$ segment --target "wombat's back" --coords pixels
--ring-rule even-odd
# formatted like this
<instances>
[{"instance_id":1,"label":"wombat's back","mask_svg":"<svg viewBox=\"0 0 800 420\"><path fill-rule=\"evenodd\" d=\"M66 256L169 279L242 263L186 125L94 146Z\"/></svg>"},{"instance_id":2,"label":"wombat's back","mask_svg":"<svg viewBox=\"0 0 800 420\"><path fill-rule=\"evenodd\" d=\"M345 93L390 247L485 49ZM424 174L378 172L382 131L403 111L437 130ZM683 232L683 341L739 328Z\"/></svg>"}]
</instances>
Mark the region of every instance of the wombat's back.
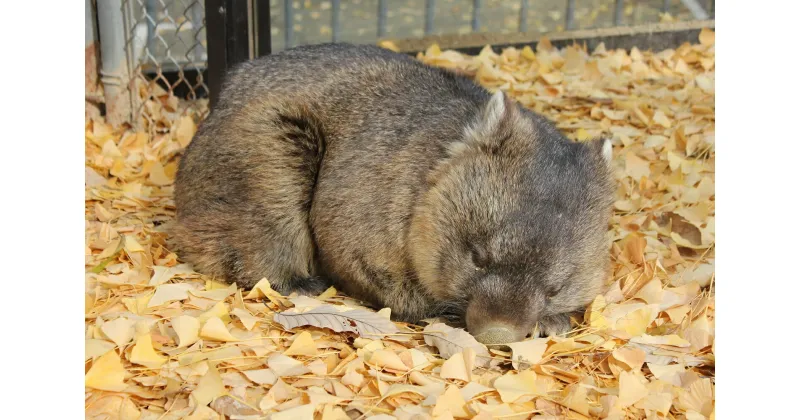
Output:
<instances>
[{"instance_id":1,"label":"wombat's back","mask_svg":"<svg viewBox=\"0 0 800 420\"><path fill-rule=\"evenodd\" d=\"M218 102L183 155L176 180L175 196L178 220L174 235L182 257L207 273L235 281L246 287L266 276L282 291L292 290L327 270L320 262L341 255L352 255L353 248L366 247L402 258L397 249L404 239L415 200L425 183L425 175L446 153L447 144L462 136L466 125L489 98L489 93L468 80L441 69L426 66L412 58L376 47L330 44L296 48L240 64L229 73ZM395 260L390 266L405 270L405 261Z\"/></svg>"}]
</instances>

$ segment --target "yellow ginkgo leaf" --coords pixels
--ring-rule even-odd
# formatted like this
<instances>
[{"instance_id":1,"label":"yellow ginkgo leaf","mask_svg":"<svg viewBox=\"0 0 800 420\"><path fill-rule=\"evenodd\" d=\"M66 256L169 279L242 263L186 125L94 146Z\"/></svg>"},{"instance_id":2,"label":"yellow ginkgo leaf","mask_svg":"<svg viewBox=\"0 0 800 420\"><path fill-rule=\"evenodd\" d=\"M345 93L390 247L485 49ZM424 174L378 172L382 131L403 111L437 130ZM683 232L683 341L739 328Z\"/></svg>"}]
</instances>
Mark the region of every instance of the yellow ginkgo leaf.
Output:
<instances>
[{"instance_id":1,"label":"yellow ginkgo leaf","mask_svg":"<svg viewBox=\"0 0 800 420\"><path fill-rule=\"evenodd\" d=\"M134 327L136 322L125 317L121 317L108 322L105 322L101 328L101 331L119 347L121 348L133 340L135 330Z\"/></svg>"},{"instance_id":2,"label":"yellow ginkgo leaf","mask_svg":"<svg viewBox=\"0 0 800 420\"><path fill-rule=\"evenodd\" d=\"M205 324L209 319L214 318L220 318L223 322L227 323L231 320L227 305L222 301L220 301L203 313L197 317L198 320L201 325Z\"/></svg>"},{"instance_id":3,"label":"yellow ginkgo leaf","mask_svg":"<svg viewBox=\"0 0 800 420\"><path fill-rule=\"evenodd\" d=\"M85 386L91 388L102 390L118 392L123 390L128 387L124 382L126 372L117 353L112 350L97 359L85 376Z\"/></svg>"},{"instance_id":4,"label":"yellow ginkgo leaf","mask_svg":"<svg viewBox=\"0 0 800 420\"><path fill-rule=\"evenodd\" d=\"M234 308L231 312L231 314L239 318L239 319L248 331L252 330L255 325L259 319L251 314L247 310L240 308Z\"/></svg>"},{"instance_id":5,"label":"yellow ginkgo leaf","mask_svg":"<svg viewBox=\"0 0 800 420\"><path fill-rule=\"evenodd\" d=\"M208 371L206 373L199 381L196 388L192 391L191 395L194 399L198 407L206 406L216 398L225 394L225 388L223 384L222 379L217 369L209 363Z\"/></svg>"},{"instance_id":6,"label":"yellow ginkgo leaf","mask_svg":"<svg viewBox=\"0 0 800 420\"><path fill-rule=\"evenodd\" d=\"M157 368L164 364L168 359L156 353L153 347L151 335L147 333L137 337L136 343L133 348L129 360L133 363L139 364L150 368Z\"/></svg>"},{"instance_id":7,"label":"yellow ginkgo leaf","mask_svg":"<svg viewBox=\"0 0 800 420\"><path fill-rule=\"evenodd\" d=\"M284 353L286 356L314 356L318 354L316 346L310 332L304 331L294 337L295 338L291 345Z\"/></svg>"},{"instance_id":8,"label":"yellow ginkgo leaf","mask_svg":"<svg viewBox=\"0 0 800 420\"><path fill-rule=\"evenodd\" d=\"M200 332L200 336L207 339L229 342L234 341L239 341L234 337L233 337L221 319L217 317L212 317L205 322Z\"/></svg>"},{"instance_id":9,"label":"yellow ginkgo leaf","mask_svg":"<svg viewBox=\"0 0 800 420\"><path fill-rule=\"evenodd\" d=\"M200 323L196 318L186 315L182 315L171 319L172 326L178 336L178 343L179 347L186 347L196 342L199 338Z\"/></svg>"}]
</instances>

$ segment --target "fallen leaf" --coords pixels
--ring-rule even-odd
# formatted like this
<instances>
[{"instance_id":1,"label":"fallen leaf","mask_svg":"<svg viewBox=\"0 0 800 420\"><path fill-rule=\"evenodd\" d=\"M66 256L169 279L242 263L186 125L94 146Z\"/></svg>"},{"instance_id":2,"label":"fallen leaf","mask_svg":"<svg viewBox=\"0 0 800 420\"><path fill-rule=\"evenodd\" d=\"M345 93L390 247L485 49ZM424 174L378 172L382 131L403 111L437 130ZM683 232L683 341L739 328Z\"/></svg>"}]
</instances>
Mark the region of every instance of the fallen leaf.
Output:
<instances>
[{"instance_id":1,"label":"fallen leaf","mask_svg":"<svg viewBox=\"0 0 800 420\"><path fill-rule=\"evenodd\" d=\"M200 336L207 339L226 342L238 341L238 338L233 337L221 319L217 317L210 317L203 325L200 331Z\"/></svg>"},{"instance_id":2,"label":"fallen leaf","mask_svg":"<svg viewBox=\"0 0 800 420\"><path fill-rule=\"evenodd\" d=\"M580 384L575 384L565 389L569 390L564 398L562 404L570 409L583 415L589 418L589 402L587 389Z\"/></svg>"},{"instance_id":3,"label":"fallen leaf","mask_svg":"<svg viewBox=\"0 0 800 420\"><path fill-rule=\"evenodd\" d=\"M188 116L183 116L178 123L178 127L176 131L176 138L182 148L186 148L188 146L196 132L196 125L192 117Z\"/></svg>"},{"instance_id":4,"label":"fallen leaf","mask_svg":"<svg viewBox=\"0 0 800 420\"><path fill-rule=\"evenodd\" d=\"M636 374L624 371L620 374L619 381L619 398L618 403L621 408L629 407L648 395L648 390L641 380Z\"/></svg>"},{"instance_id":5,"label":"fallen leaf","mask_svg":"<svg viewBox=\"0 0 800 420\"><path fill-rule=\"evenodd\" d=\"M364 310L350 310L342 312L337 310L330 305L324 305L302 313L285 312L274 315L274 320L290 330L299 326L308 325L330 329L336 332L353 332L364 337L381 337L399 332L398 328L390 321L375 313Z\"/></svg>"},{"instance_id":6,"label":"fallen leaf","mask_svg":"<svg viewBox=\"0 0 800 420\"><path fill-rule=\"evenodd\" d=\"M135 333L135 326L136 322L124 317L120 317L111 321L105 322L101 328L101 331L119 347L121 348L132 341Z\"/></svg>"},{"instance_id":7,"label":"fallen leaf","mask_svg":"<svg viewBox=\"0 0 800 420\"><path fill-rule=\"evenodd\" d=\"M699 40L700 44L706 46L710 46L715 44L715 32L708 28L703 28L700 32L699 36Z\"/></svg>"},{"instance_id":8,"label":"fallen leaf","mask_svg":"<svg viewBox=\"0 0 800 420\"><path fill-rule=\"evenodd\" d=\"M287 409L277 413L272 414L270 417L271 420L314 420L315 405L311 404L303 405Z\"/></svg>"},{"instance_id":9,"label":"fallen leaf","mask_svg":"<svg viewBox=\"0 0 800 420\"><path fill-rule=\"evenodd\" d=\"M684 366L678 364L670 365L659 365L651 363L648 363L648 368L655 377L660 380L678 387L682 386L681 377L686 370Z\"/></svg>"},{"instance_id":10,"label":"fallen leaf","mask_svg":"<svg viewBox=\"0 0 800 420\"><path fill-rule=\"evenodd\" d=\"M186 315L182 315L171 319L171 324L178 337L178 347L186 347L195 343L199 339L200 323L196 318Z\"/></svg>"},{"instance_id":11,"label":"fallen leaf","mask_svg":"<svg viewBox=\"0 0 800 420\"><path fill-rule=\"evenodd\" d=\"M215 399L225 393L225 388L223 384L221 376L215 366L209 364L207 372L200 379L197 384L197 386L190 394L195 401L196 405L201 407L207 405Z\"/></svg>"},{"instance_id":12,"label":"fallen leaf","mask_svg":"<svg viewBox=\"0 0 800 420\"><path fill-rule=\"evenodd\" d=\"M523 396L529 395L532 396L546 396L551 389L549 380L543 379L530 370L526 370L518 373L509 372L495 380L494 386L499 394L502 401L507 403L511 403Z\"/></svg>"},{"instance_id":13,"label":"fallen leaf","mask_svg":"<svg viewBox=\"0 0 800 420\"><path fill-rule=\"evenodd\" d=\"M148 284L151 286L157 286L167 282L173 278L174 276L190 274L194 272L188 264L181 264L173 267L155 266L153 268L153 274Z\"/></svg>"},{"instance_id":14,"label":"fallen leaf","mask_svg":"<svg viewBox=\"0 0 800 420\"><path fill-rule=\"evenodd\" d=\"M625 173L633 179L637 181L644 177L645 178L650 177L650 166L649 162L637 156L632 151L625 154Z\"/></svg>"},{"instance_id":15,"label":"fallen leaf","mask_svg":"<svg viewBox=\"0 0 800 420\"><path fill-rule=\"evenodd\" d=\"M520 369L520 365L529 365L536 364L540 362L548 345L548 338L534 338L534 339L508 344L512 351L512 366L516 369Z\"/></svg>"},{"instance_id":16,"label":"fallen leaf","mask_svg":"<svg viewBox=\"0 0 800 420\"><path fill-rule=\"evenodd\" d=\"M277 377L275 373L270 369L260 369L258 370L250 370L242 372L246 377L257 384L262 385L273 385L277 381Z\"/></svg>"},{"instance_id":17,"label":"fallen leaf","mask_svg":"<svg viewBox=\"0 0 800 420\"><path fill-rule=\"evenodd\" d=\"M174 301L187 299L189 296L188 292L192 287L190 284L164 284L157 286L155 293L148 303L146 308L154 308Z\"/></svg>"},{"instance_id":18,"label":"fallen leaf","mask_svg":"<svg viewBox=\"0 0 800 420\"><path fill-rule=\"evenodd\" d=\"M105 340L93 339L85 339L85 361L98 357L107 353L114 348L115 348L115 344Z\"/></svg>"},{"instance_id":19,"label":"fallen leaf","mask_svg":"<svg viewBox=\"0 0 800 420\"><path fill-rule=\"evenodd\" d=\"M268 359L267 362L268 367L279 377L298 376L309 372L309 370L300 362L288 356L280 354L275 354Z\"/></svg>"},{"instance_id":20,"label":"fallen leaf","mask_svg":"<svg viewBox=\"0 0 800 420\"><path fill-rule=\"evenodd\" d=\"M317 348L314 341L309 332L304 331L296 335L291 345L283 354L287 356L307 356L312 357L318 354Z\"/></svg>"},{"instance_id":21,"label":"fallen leaf","mask_svg":"<svg viewBox=\"0 0 800 420\"><path fill-rule=\"evenodd\" d=\"M465 382L469 382L471 378L471 372L467 371L463 352L461 353L457 353L453 355L445 361L441 368L440 377L444 379L457 379Z\"/></svg>"},{"instance_id":22,"label":"fallen leaf","mask_svg":"<svg viewBox=\"0 0 800 420\"><path fill-rule=\"evenodd\" d=\"M173 180L168 177L165 173L163 165L157 160L150 168L150 172L148 176L148 180L151 184L159 186L163 186L172 184Z\"/></svg>"},{"instance_id":23,"label":"fallen leaf","mask_svg":"<svg viewBox=\"0 0 800 420\"><path fill-rule=\"evenodd\" d=\"M101 356L93 362L91 367L85 376L85 387L108 391L117 392L122 391L128 387L124 382L126 372L116 352L112 350Z\"/></svg>"},{"instance_id":24,"label":"fallen leaf","mask_svg":"<svg viewBox=\"0 0 800 420\"><path fill-rule=\"evenodd\" d=\"M425 343L429 345L434 346L438 349L442 358L448 359L453 355L461 352L466 348L472 348L475 352L477 358L476 363L483 366L488 365L489 352L485 345L481 344L470 334L464 330L451 327L445 324L435 323L425 327L423 331Z\"/></svg>"},{"instance_id":25,"label":"fallen leaf","mask_svg":"<svg viewBox=\"0 0 800 420\"><path fill-rule=\"evenodd\" d=\"M244 327L248 330L252 330L253 328L259 320L259 319L255 317L245 310L240 308L234 308L231 312L231 314L235 315L242 323Z\"/></svg>"},{"instance_id":26,"label":"fallen leaf","mask_svg":"<svg viewBox=\"0 0 800 420\"><path fill-rule=\"evenodd\" d=\"M466 402L459 391L458 387L451 385L446 388L446 390L443 395L440 395L431 413L435 416L440 416L447 412L454 417L466 418L471 417L466 408Z\"/></svg>"},{"instance_id":27,"label":"fallen leaf","mask_svg":"<svg viewBox=\"0 0 800 420\"><path fill-rule=\"evenodd\" d=\"M156 353L153 347L152 340L150 333L139 335L131 352L129 360L133 363L139 364L151 368L157 368L164 364L168 359Z\"/></svg>"},{"instance_id":28,"label":"fallen leaf","mask_svg":"<svg viewBox=\"0 0 800 420\"><path fill-rule=\"evenodd\" d=\"M713 404L714 390L710 379L706 378L701 378L691 383L686 389L681 389L675 405L685 410L691 410L699 413L706 417L710 416L713 410Z\"/></svg>"},{"instance_id":29,"label":"fallen leaf","mask_svg":"<svg viewBox=\"0 0 800 420\"><path fill-rule=\"evenodd\" d=\"M407 371L408 367L403 362L397 354L392 351L381 349L373 351L367 362L380 368L386 368L398 371Z\"/></svg>"}]
</instances>

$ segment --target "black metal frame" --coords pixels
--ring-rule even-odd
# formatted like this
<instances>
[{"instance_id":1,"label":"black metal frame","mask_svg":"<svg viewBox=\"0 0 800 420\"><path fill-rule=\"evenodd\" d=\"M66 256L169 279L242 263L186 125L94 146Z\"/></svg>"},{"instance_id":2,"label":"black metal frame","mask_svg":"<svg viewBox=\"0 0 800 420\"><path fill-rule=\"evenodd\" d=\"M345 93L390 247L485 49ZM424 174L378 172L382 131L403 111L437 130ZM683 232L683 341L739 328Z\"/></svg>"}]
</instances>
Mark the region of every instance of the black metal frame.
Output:
<instances>
[{"instance_id":1,"label":"black metal frame","mask_svg":"<svg viewBox=\"0 0 800 420\"><path fill-rule=\"evenodd\" d=\"M207 75L210 102L212 106L216 103L227 71L236 64L271 53L271 28L269 0L205 0L205 12L208 56ZM586 44L589 48L593 48L601 41L605 43L607 48L630 48L634 45L647 45L654 42L669 45L679 45L680 41L689 41L695 39L700 29L694 28L678 31L667 31L602 34L594 33L575 38L551 39L551 43L560 47L569 44L577 42ZM496 51L509 46L536 45L535 40L523 42L500 42L491 44ZM473 46L462 45L450 47L467 54L475 54L483 48L485 41L479 45ZM384 35L385 16L381 22L381 16L386 14L386 1L379 1L379 19L378 30L380 35ZM432 0L427 0L426 5L426 33L430 32L432 25ZM567 20L568 30L573 24L574 0L568 0ZM615 22L619 25L622 20L622 0L616 0ZM473 26L478 27L478 12L481 4L480 0L474 0ZM338 41L338 11L334 16L334 42ZM715 0L706 0L710 5L710 13L713 20ZM405 53L415 54L417 50L404 50ZM528 26L521 18L520 27ZM665 12L668 8L669 3L665 2ZM527 6L521 11L526 12Z\"/></svg>"},{"instance_id":2,"label":"black metal frame","mask_svg":"<svg viewBox=\"0 0 800 420\"><path fill-rule=\"evenodd\" d=\"M205 11L208 57L208 77L211 106L215 104L219 96L226 73L232 66L245 61L271 53L270 13L269 0L206 0L205 5Z\"/></svg>"}]
</instances>

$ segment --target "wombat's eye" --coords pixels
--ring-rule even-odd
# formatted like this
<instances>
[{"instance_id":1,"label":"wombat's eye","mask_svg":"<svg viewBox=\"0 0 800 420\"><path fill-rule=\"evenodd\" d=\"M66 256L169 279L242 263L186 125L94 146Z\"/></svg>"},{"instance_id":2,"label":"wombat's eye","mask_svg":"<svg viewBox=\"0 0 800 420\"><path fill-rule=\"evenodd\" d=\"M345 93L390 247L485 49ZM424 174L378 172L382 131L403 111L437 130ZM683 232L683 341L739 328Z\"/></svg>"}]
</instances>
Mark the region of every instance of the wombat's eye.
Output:
<instances>
[{"instance_id":1,"label":"wombat's eye","mask_svg":"<svg viewBox=\"0 0 800 420\"><path fill-rule=\"evenodd\" d=\"M487 268L489 264L489 256L487 251L481 247L477 246L471 246L472 259L473 263L478 270L483 270Z\"/></svg>"},{"instance_id":2,"label":"wombat's eye","mask_svg":"<svg viewBox=\"0 0 800 420\"><path fill-rule=\"evenodd\" d=\"M552 287L547 290L547 298L550 299L554 298L556 296L563 290L564 286L563 284L562 286Z\"/></svg>"}]
</instances>

